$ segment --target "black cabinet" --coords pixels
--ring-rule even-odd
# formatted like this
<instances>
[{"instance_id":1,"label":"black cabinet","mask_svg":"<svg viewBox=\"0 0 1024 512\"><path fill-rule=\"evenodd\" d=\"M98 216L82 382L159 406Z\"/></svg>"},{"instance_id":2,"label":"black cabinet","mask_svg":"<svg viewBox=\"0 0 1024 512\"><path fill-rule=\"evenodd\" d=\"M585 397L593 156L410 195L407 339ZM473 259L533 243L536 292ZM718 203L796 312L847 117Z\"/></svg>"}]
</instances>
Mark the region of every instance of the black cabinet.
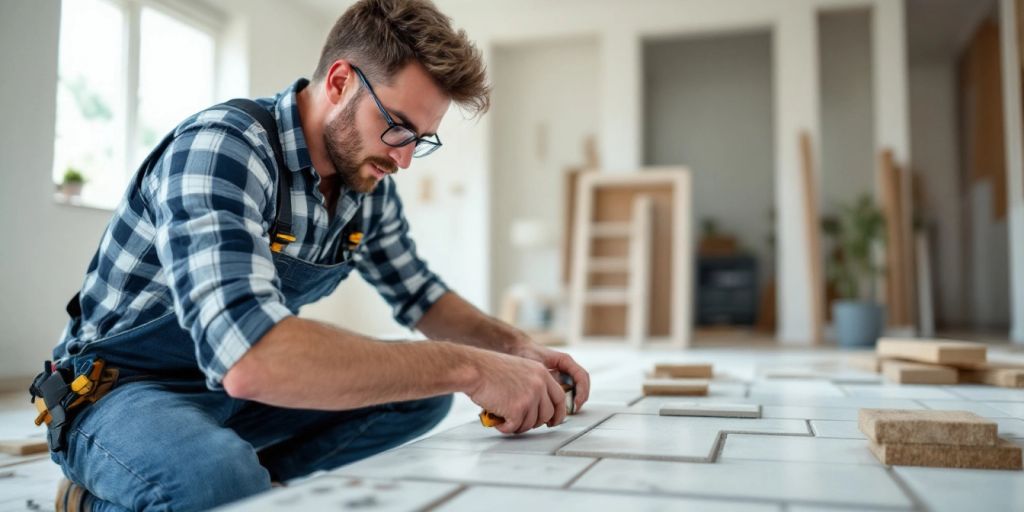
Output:
<instances>
[{"instance_id":1,"label":"black cabinet","mask_svg":"<svg viewBox=\"0 0 1024 512\"><path fill-rule=\"evenodd\" d=\"M757 261L753 256L699 256L697 264L697 325L754 325L757 317L758 297L758 284Z\"/></svg>"}]
</instances>

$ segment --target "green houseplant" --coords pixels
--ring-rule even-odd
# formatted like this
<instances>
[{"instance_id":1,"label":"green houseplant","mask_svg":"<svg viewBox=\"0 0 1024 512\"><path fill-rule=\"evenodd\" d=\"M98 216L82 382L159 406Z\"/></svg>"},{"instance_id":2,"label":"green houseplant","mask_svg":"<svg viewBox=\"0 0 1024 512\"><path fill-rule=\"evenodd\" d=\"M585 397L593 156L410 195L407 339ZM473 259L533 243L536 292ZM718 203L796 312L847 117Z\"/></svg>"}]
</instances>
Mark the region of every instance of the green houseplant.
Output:
<instances>
[{"instance_id":1,"label":"green houseplant","mask_svg":"<svg viewBox=\"0 0 1024 512\"><path fill-rule=\"evenodd\" d=\"M875 257L884 241L885 219L869 195L863 195L851 205L842 205L835 217L824 219L823 229L833 246L826 268L827 280L839 297L832 304L833 319L837 341L841 347L872 346L881 334L884 326L884 310L876 298L876 282L884 270Z\"/></svg>"},{"instance_id":2,"label":"green houseplant","mask_svg":"<svg viewBox=\"0 0 1024 512\"><path fill-rule=\"evenodd\" d=\"M61 190L65 197L65 198L78 197L81 193L82 187L86 181L84 175L78 170L72 167L68 167L65 171L61 185Z\"/></svg>"}]
</instances>

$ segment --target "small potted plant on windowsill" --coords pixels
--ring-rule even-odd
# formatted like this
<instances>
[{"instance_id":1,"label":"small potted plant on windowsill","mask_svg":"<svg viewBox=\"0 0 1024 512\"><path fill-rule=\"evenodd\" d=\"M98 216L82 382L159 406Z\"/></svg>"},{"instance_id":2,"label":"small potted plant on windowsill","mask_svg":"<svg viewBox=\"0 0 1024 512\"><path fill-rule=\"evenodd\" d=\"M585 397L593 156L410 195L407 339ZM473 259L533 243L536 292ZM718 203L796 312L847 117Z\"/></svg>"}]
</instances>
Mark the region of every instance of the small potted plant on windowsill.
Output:
<instances>
[{"instance_id":1,"label":"small potted plant on windowsill","mask_svg":"<svg viewBox=\"0 0 1024 512\"><path fill-rule=\"evenodd\" d=\"M884 309L876 298L876 281L883 271L882 266L876 262L874 255L879 253L879 246L884 244L885 218L875 206L870 196L864 194L852 205L841 206L838 216L823 220L823 231L834 243L827 267L827 278L839 297L832 305L832 315L837 342L842 347L854 347L873 346L884 329Z\"/></svg>"},{"instance_id":2,"label":"small potted plant on windowsill","mask_svg":"<svg viewBox=\"0 0 1024 512\"><path fill-rule=\"evenodd\" d=\"M86 180L83 174L73 167L68 167L64 175L60 188L65 200L69 200L80 196L83 186Z\"/></svg>"}]
</instances>

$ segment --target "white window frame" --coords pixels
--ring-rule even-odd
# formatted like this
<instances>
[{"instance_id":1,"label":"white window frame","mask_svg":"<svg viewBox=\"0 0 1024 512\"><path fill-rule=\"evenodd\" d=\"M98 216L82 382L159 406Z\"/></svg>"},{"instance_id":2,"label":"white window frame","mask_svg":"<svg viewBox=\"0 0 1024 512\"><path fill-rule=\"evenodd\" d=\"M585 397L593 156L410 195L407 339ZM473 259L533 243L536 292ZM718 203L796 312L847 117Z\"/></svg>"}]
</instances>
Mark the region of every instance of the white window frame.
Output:
<instances>
[{"instance_id":1,"label":"white window frame","mask_svg":"<svg viewBox=\"0 0 1024 512\"><path fill-rule=\"evenodd\" d=\"M139 89L141 62L141 16L144 8L151 8L205 33L210 36L213 42L214 81L210 84L212 96L216 97L219 89L220 75L216 70L220 69L224 29L227 23L225 15L198 0L102 0L120 9L123 14L124 24L122 28L125 44L122 55L124 71L124 85L125 97L121 99L125 110L125 138L122 142L125 158L125 167L122 171L124 184L128 186L130 180L144 156L137 153L139 106ZM117 205L101 205L77 202L73 205L113 211ZM68 202L64 196L57 194L54 199L62 204Z\"/></svg>"}]
</instances>

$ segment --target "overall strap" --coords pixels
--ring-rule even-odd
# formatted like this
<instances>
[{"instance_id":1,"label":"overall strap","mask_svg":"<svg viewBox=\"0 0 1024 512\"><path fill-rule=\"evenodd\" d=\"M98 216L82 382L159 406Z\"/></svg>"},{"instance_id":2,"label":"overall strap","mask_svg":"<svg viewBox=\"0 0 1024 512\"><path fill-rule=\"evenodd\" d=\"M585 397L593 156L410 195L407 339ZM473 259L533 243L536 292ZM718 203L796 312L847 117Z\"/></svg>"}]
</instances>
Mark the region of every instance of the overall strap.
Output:
<instances>
[{"instance_id":1,"label":"overall strap","mask_svg":"<svg viewBox=\"0 0 1024 512\"><path fill-rule=\"evenodd\" d=\"M226 106L241 111L261 125L268 137L279 175L276 197L276 211L275 220L270 232L271 248L274 252L280 252L287 244L296 240L292 230L291 186L292 182L290 171L285 162L275 119L270 112L251 99L236 98L211 108ZM171 130L147 156L136 173L132 186L141 193L143 181L175 138L175 131ZM66 307L67 312L72 319L81 316L80 291L71 298Z\"/></svg>"}]
</instances>

